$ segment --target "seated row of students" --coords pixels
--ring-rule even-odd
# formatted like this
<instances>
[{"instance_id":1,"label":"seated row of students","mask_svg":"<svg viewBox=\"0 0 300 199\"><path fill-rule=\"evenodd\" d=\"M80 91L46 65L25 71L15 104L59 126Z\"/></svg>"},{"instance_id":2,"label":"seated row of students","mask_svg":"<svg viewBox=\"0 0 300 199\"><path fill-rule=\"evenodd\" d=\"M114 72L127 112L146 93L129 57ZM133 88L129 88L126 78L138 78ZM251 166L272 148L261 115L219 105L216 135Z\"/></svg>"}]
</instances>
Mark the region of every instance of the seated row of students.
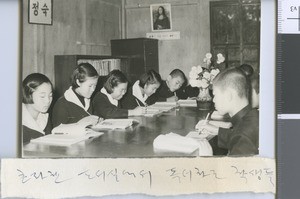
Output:
<instances>
[{"instance_id":1,"label":"seated row of students","mask_svg":"<svg viewBox=\"0 0 300 199\"><path fill-rule=\"evenodd\" d=\"M96 94L91 101L91 97L95 90L99 76L97 72L93 66L87 63L82 63L74 70L71 76L71 85L57 101L53 107L51 120L47 112L52 102L52 85L50 81L45 75L37 73L32 74L26 77L23 82L23 142L26 143L32 139L50 133L52 127L56 127L60 124L78 123L94 124L98 122L99 118L122 118L130 116L137 116L145 114L146 110L146 106L154 103L158 100L167 100L167 98L174 98L174 92L179 89L186 79L183 72L177 69L173 71L165 82L162 81L160 75L156 72L151 70L141 76L139 80L134 83L127 91L128 81L126 77L121 71L117 70L111 71L106 80L103 87ZM163 95L166 93L160 91L168 91L168 95ZM155 93L155 98L149 98ZM156 92L158 88L161 88L159 92Z\"/></svg>"},{"instance_id":2,"label":"seated row of students","mask_svg":"<svg viewBox=\"0 0 300 199\"><path fill-rule=\"evenodd\" d=\"M23 126L23 143L27 143L31 139L39 137L50 133L52 127L51 120L54 127L62 123L65 124L79 122L83 122L87 124L92 124L98 122L99 117L108 118L114 118L145 114L145 106L149 103L149 99L153 96L158 100L168 100L177 97L174 93L178 90L183 83L185 77L183 73L178 70L174 70L170 75L165 82L161 81L160 75L154 71L149 71L145 74L127 90L128 82L127 78L121 71L115 70L110 73L102 89L97 93L92 101L90 98L95 90L98 78L98 73L91 64L83 63L76 68L72 75L71 86L55 104L52 113L52 121L47 113L52 101L52 85L49 79L45 75L37 73L32 74L26 77L23 82L23 118L22 122ZM251 108L249 97L249 90L258 88L258 83L251 86L245 74L239 69L234 68L223 71L215 78L213 85L214 101L216 110L222 114L229 114L234 127L230 131L207 124L201 127L202 128L218 134L218 145L222 148L228 149L230 155L247 154L258 154L258 114L257 110Z\"/></svg>"}]
</instances>

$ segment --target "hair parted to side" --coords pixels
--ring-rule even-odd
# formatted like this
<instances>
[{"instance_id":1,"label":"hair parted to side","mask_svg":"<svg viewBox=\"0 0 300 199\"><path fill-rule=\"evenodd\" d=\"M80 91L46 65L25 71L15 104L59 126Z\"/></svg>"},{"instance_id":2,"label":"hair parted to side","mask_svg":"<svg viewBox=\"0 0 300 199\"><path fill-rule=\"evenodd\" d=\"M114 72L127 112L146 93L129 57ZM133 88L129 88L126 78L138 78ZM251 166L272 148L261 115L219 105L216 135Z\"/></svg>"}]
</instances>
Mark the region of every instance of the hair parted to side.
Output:
<instances>
[{"instance_id":1,"label":"hair parted to side","mask_svg":"<svg viewBox=\"0 0 300 199\"><path fill-rule=\"evenodd\" d=\"M170 74L169 74L172 78L181 77L184 82L186 82L186 77L184 73L184 72L179 69L174 69L173 72L172 70Z\"/></svg>"},{"instance_id":2,"label":"hair parted to side","mask_svg":"<svg viewBox=\"0 0 300 199\"><path fill-rule=\"evenodd\" d=\"M142 89L147 83L147 85L152 84L161 84L162 79L161 78L160 73L159 75L156 71L152 70L150 70L148 71L142 75L139 79L139 85Z\"/></svg>"},{"instance_id":3,"label":"hair parted to side","mask_svg":"<svg viewBox=\"0 0 300 199\"><path fill-rule=\"evenodd\" d=\"M249 78L247 78L245 74L241 69L237 68L228 68L217 75L213 81L213 87L217 87L221 89L222 91L226 92L226 89L230 88L236 91L239 97L242 98L247 98L248 100L250 93L250 83Z\"/></svg>"},{"instance_id":4,"label":"hair parted to side","mask_svg":"<svg viewBox=\"0 0 300 199\"><path fill-rule=\"evenodd\" d=\"M22 83L22 102L25 104L33 104L33 100L32 95L35 90L41 85L44 83L46 83L50 84L52 89L53 89L53 86L51 82L48 77L40 73L32 73L25 78Z\"/></svg>"},{"instance_id":5,"label":"hair parted to side","mask_svg":"<svg viewBox=\"0 0 300 199\"><path fill-rule=\"evenodd\" d=\"M119 70L114 70L110 72L105 83L104 82L104 87L109 94L113 93L113 88L118 86L118 84L123 83L128 83L128 81L125 75Z\"/></svg>"},{"instance_id":6,"label":"hair parted to side","mask_svg":"<svg viewBox=\"0 0 300 199\"><path fill-rule=\"evenodd\" d=\"M93 78L97 78L99 76L96 70L91 64L87 63L82 63L77 66L77 67L73 72L71 76L71 84L74 89L79 87L79 86L76 81L78 80L81 83L85 82L87 78L88 77Z\"/></svg>"}]
</instances>

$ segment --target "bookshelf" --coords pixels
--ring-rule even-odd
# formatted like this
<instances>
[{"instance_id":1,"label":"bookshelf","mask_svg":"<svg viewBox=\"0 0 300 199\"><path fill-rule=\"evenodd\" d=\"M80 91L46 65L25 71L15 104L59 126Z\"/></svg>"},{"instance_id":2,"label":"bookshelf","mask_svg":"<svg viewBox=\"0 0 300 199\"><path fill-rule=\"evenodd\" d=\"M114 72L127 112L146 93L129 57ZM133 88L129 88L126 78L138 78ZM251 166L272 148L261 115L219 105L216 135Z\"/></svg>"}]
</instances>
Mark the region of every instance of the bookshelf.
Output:
<instances>
[{"instance_id":1,"label":"bookshelf","mask_svg":"<svg viewBox=\"0 0 300 199\"><path fill-rule=\"evenodd\" d=\"M111 70L118 69L125 73L128 71L128 67L130 63L130 58L110 56L86 55L54 55L54 65L55 83L54 81L55 89L55 94L56 98L58 98L63 95L63 94L71 85L70 81L70 77L72 73L79 63L89 63L94 66L100 76L98 83L102 85L101 76L106 76ZM97 89L103 86L101 85L97 85Z\"/></svg>"},{"instance_id":2,"label":"bookshelf","mask_svg":"<svg viewBox=\"0 0 300 199\"><path fill-rule=\"evenodd\" d=\"M126 57L130 59L130 65L125 73L127 76L130 82L134 83L141 75L151 69L156 70L154 71L159 72L159 68L158 45L158 39L142 38L131 38L129 39L121 39L111 40L111 50L112 56Z\"/></svg>"}]
</instances>

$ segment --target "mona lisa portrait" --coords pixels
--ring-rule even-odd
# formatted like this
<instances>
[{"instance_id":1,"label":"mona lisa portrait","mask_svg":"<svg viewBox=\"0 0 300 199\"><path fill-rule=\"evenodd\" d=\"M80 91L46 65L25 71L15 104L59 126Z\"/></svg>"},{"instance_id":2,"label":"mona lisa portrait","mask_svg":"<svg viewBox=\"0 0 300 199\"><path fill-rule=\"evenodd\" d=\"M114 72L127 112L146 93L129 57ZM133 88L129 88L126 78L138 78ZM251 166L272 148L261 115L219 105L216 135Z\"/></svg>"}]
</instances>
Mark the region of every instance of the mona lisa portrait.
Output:
<instances>
[{"instance_id":1,"label":"mona lisa portrait","mask_svg":"<svg viewBox=\"0 0 300 199\"><path fill-rule=\"evenodd\" d=\"M150 4L151 20L152 31L162 31L171 30L171 5L169 4L152 4L151 6Z\"/></svg>"}]
</instances>

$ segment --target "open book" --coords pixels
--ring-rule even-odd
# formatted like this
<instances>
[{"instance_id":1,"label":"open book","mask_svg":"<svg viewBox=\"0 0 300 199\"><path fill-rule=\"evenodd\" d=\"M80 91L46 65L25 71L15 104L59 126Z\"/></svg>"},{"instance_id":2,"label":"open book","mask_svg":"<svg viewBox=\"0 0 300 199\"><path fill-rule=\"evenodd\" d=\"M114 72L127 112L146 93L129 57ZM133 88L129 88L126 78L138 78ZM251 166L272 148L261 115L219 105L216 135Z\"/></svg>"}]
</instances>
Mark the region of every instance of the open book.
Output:
<instances>
[{"instance_id":1,"label":"open book","mask_svg":"<svg viewBox=\"0 0 300 199\"><path fill-rule=\"evenodd\" d=\"M107 119L101 122L100 122L92 127L94 129L126 129L128 127L132 126L134 122L138 122L137 120L131 119Z\"/></svg>"},{"instance_id":2,"label":"open book","mask_svg":"<svg viewBox=\"0 0 300 199\"><path fill-rule=\"evenodd\" d=\"M195 139L189 137L185 137L172 132L165 135L160 135L154 139L153 145L155 153L156 152L175 152L187 154L191 154L197 150L199 150L199 156L211 156L212 154L212 149L210 145L207 140L201 140L199 141Z\"/></svg>"},{"instance_id":3,"label":"open book","mask_svg":"<svg viewBox=\"0 0 300 199\"><path fill-rule=\"evenodd\" d=\"M200 140L206 139L209 140L215 136L217 135L203 128L204 129L200 128L203 126L201 125L205 125L205 120L200 120L202 121L199 121L195 128L198 129L203 129L200 131L201 130L191 131L188 135L187 133L187 137L191 137L195 139ZM219 121L209 120L208 123L217 127L226 128L228 129L232 127L232 123L230 122Z\"/></svg>"},{"instance_id":4,"label":"open book","mask_svg":"<svg viewBox=\"0 0 300 199\"><path fill-rule=\"evenodd\" d=\"M152 117L156 115L159 115L164 112L158 109L150 108L147 107L146 112L144 115L146 117Z\"/></svg>"},{"instance_id":5,"label":"open book","mask_svg":"<svg viewBox=\"0 0 300 199\"><path fill-rule=\"evenodd\" d=\"M162 112L166 112L175 108L176 108L177 105L176 102L156 102L156 103L152 105L147 107L147 109L149 109L158 110Z\"/></svg>"},{"instance_id":6,"label":"open book","mask_svg":"<svg viewBox=\"0 0 300 199\"><path fill-rule=\"evenodd\" d=\"M180 107L197 107L197 103L196 100L188 99L184 100L178 100L178 103Z\"/></svg>"},{"instance_id":7,"label":"open book","mask_svg":"<svg viewBox=\"0 0 300 199\"><path fill-rule=\"evenodd\" d=\"M230 128L232 127L232 123L230 122L221 121L209 120L208 123L209 124L213 125L217 127L226 128ZM195 129L200 129L201 127L201 126L205 125L205 120L201 120L196 124Z\"/></svg>"},{"instance_id":8,"label":"open book","mask_svg":"<svg viewBox=\"0 0 300 199\"><path fill-rule=\"evenodd\" d=\"M203 130L205 131L192 131L187 134L186 137L189 137L195 139L199 141L204 140L209 140L216 136L216 135L210 133L210 132Z\"/></svg>"},{"instance_id":9,"label":"open book","mask_svg":"<svg viewBox=\"0 0 300 199\"><path fill-rule=\"evenodd\" d=\"M96 132L91 129L86 127L86 125L82 125L77 123L72 123L74 124L61 124L53 129L51 134L34 139L29 142L37 144L43 144L61 146L69 146L88 139L100 136L104 133L100 132Z\"/></svg>"},{"instance_id":10,"label":"open book","mask_svg":"<svg viewBox=\"0 0 300 199\"><path fill-rule=\"evenodd\" d=\"M212 116L210 116L212 120L224 120L225 118L225 116L220 114L218 111L214 111L211 115Z\"/></svg>"}]
</instances>

